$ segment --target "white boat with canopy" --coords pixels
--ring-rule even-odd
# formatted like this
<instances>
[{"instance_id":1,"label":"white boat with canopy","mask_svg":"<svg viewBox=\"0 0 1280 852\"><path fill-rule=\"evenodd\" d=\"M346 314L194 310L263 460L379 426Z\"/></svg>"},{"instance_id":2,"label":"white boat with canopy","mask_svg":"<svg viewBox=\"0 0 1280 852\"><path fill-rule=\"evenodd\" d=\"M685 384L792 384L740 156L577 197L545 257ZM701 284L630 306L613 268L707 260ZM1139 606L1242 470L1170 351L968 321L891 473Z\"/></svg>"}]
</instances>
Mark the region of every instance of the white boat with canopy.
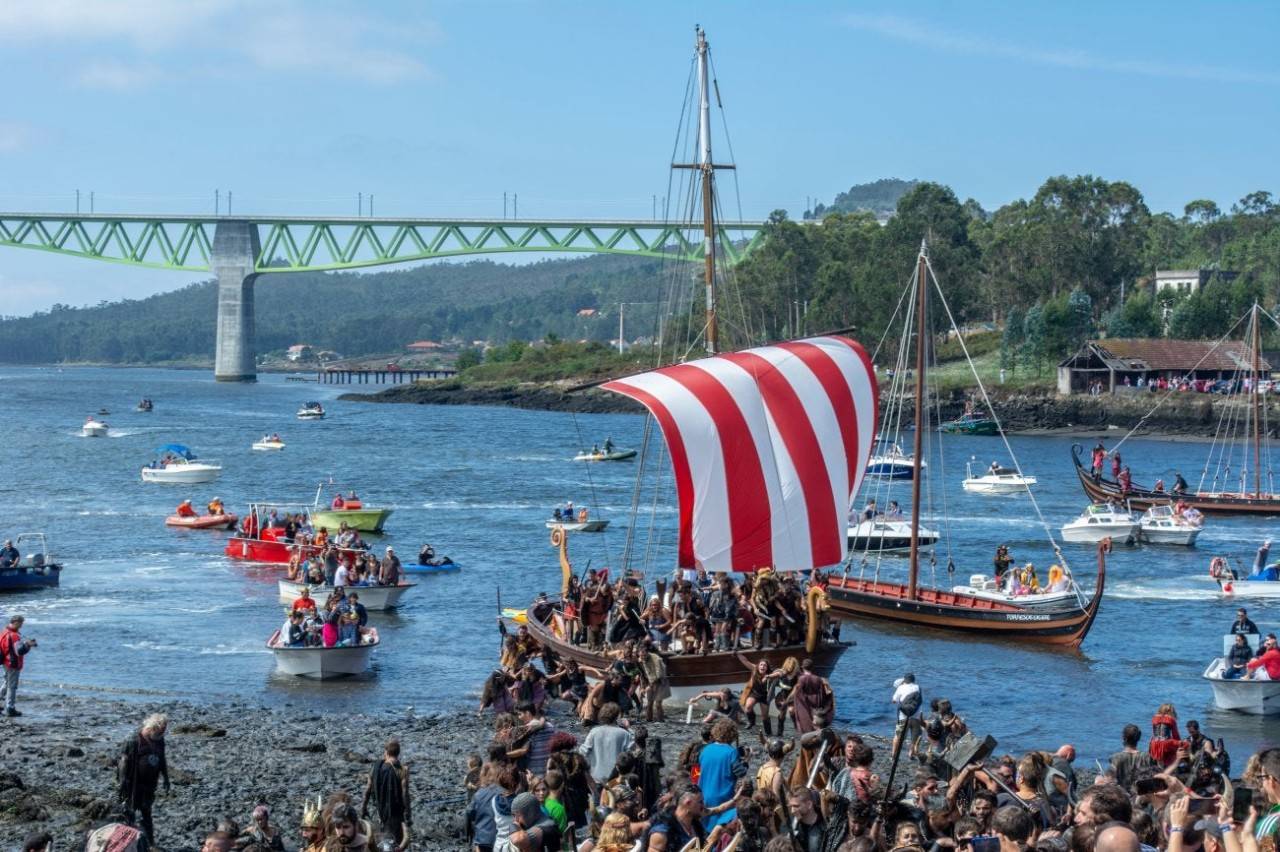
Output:
<instances>
[{"instance_id":1,"label":"white boat with canopy","mask_svg":"<svg viewBox=\"0 0 1280 852\"><path fill-rule=\"evenodd\" d=\"M1024 475L1018 468L1006 468L993 461L991 465L982 472L974 474L973 457L966 465L966 476L962 483L964 490L977 494L998 495L1023 493L1038 482L1035 477Z\"/></svg>"},{"instance_id":2,"label":"white boat with canopy","mask_svg":"<svg viewBox=\"0 0 1280 852\"><path fill-rule=\"evenodd\" d=\"M1177 512L1173 506L1165 505L1153 505L1140 517L1140 539L1146 543L1188 546L1194 546L1203 526L1202 516L1197 510L1189 509L1181 513Z\"/></svg>"},{"instance_id":3,"label":"white boat with canopy","mask_svg":"<svg viewBox=\"0 0 1280 852\"><path fill-rule=\"evenodd\" d=\"M1129 511L1113 504L1090 504L1081 515L1061 528L1061 534L1064 541L1072 543L1098 543L1107 538L1128 544L1136 543L1140 527L1139 519Z\"/></svg>"},{"instance_id":4,"label":"white boat with canopy","mask_svg":"<svg viewBox=\"0 0 1280 852\"><path fill-rule=\"evenodd\" d=\"M108 435L109 426L107 423L96 419L92 416L87 417L81 428L81 437L104 437Z\"/></svg>"},{"instance_id":5,"label":"white boat with canopy","mask_svg":"<svg viewBox=\"0 0 1280 852\"><path fill-rule=\"evenodd\" d=\"M159 458L141 469L141 479L145 482L186 484L204 483L216 480L224 469L218 461L210 460L200 460L186 445L176 444L168 444L157 449Z\"/></svg>"},{"instance_id":6,"label":"white boat with canopy","mask_svg":"<svg viewBox=\"0 0 1280 852\"><path fill-rule=\"evenodd\" d=\"M252 451L281 451L287 446L278 434L265 435L259 440L254 442L251 446Z\"/></svg>"}]
</instances>

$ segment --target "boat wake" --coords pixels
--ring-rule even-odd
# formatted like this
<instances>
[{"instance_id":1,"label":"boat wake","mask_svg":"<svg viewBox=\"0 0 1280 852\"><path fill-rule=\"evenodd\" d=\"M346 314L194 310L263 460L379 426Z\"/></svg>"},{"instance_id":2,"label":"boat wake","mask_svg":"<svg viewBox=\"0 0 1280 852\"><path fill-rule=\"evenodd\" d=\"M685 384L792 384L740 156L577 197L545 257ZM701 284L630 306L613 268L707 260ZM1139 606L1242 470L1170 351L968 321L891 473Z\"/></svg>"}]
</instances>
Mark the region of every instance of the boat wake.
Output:
<instances>
[{"instance_id":1,"label":"boat wake","mask_svg":"<svg viewBox=\"0 0 1280 852\"><path fill-rule=\"evenodd\" d=\"M1140 600L1201 601L1217 600L1223 597L1215 585L1199 587L1189 585L1169 586L1157 584L1147 584L1121 581L1109 583L1106 592L1106 597Z\"/></svg>"}]
</instances>

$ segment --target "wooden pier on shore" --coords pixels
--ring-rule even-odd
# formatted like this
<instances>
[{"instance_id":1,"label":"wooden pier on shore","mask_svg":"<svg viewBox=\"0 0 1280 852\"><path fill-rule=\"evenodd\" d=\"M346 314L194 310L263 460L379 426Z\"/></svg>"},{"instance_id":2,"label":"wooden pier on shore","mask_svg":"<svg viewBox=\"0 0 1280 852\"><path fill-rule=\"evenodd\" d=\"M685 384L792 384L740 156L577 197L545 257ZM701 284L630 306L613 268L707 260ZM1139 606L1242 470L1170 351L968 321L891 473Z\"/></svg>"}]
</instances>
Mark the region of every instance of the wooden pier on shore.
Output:
<instances>
[{"instance_id":1,"label":"wooden pier on shore","mask_svg":"<svg viewBox=\"0 0 1280 852\"><path fill-rule=\"evenodd\" d=\"M326 384L399 384L407 382L415 382L421 379L438 379L451 378L457 374L456 370L449 368L427 368L369 369L338 367L329 367L317 372L317 381Z\"/></svg>"}]
</instances>

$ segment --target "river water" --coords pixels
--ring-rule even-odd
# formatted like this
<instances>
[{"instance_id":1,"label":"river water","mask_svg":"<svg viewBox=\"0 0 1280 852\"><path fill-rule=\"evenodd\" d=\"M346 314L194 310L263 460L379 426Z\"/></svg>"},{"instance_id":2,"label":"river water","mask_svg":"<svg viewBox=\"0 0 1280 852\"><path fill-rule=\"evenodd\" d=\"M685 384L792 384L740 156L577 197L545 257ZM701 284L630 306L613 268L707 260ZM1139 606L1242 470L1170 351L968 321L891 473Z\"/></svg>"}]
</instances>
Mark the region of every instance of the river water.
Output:
<instances>
[{"instance_id":1,"label":"river water","mask_svg":"<svg viewBox=\"0 0 1280 852\"><path fill-rule=\"evenodd\" d=\"M337 401L341 388L265 376L255 385L216 384L208 373L143 369L0 369L0 373L0 532L45 531L64 570L61 589L0 597L0 610L27 614L26 633L41 640L25 676L31 686L216 702L307 705L330 712L413 707L422 712L470 706L497 653L496 604L523 606L537 591L555 592L560 574L543 523L550 506L567 498L613 520L608 534L573 537L576 565L618 564L636 475L634 463L583 465L570 460L581 439L638 446L645 421L638 415L576 415L497 408L366 404ZM1183 720L1198 718L1211 735L1224 736L1239 760L1280 733L1278 723L1216 711L1201 673L1233 617L1235 603L1222 599L1206 573L1210 554L1223 553L1247 562L1256 543L1273 532L1274 519L1210 519L1197 548L1116 547L1099 617L1080 654L848 621L842 635L856 641L833 676L840 720L860 729L889 732L892 679L913 670L929 696L946 695L979 733L991 732L1009 749L1073 742L1089 761L1116 750L1124 723L1146 724L1159 702L1174 701ZM226 533L167 529L163 520L184 497L200 505L216 494L241 513L250 500L309 503L329 477L394 510L382 540L410 559L425 540L464 566L459 574L424 578L395 615L372 614L384 639L369 677L320 684L277 675L264 641L283 619L274 588L280 570L231 561L222 554ZM927 478L935 506L946 505L957 580L988 569L995 545L1008 542L1018 561L1034 560L1043 574L1051 555L1027 497L968 496L960 487L965 460L1007 459L999 438L947 436ZM1018 436L1010 440L1025 470L1037 476L1040 506L1055 529L1080 511L1085 502L1070 464L1071 437ZM221 460L226 470L216 483L192 486L143 485L137 472L158 445L186 442L201 457ZM1132 439L1124 447L1125 460L1142 481L1180 469L1194 485L1209 447L1205 442ZM669 565L674 510L645 496L638 550L649 544L651 571ZM105 440L78 437L83 417L105 406L112 429ZM1075 573L1091 585L1095 563L1090 546L1066 546ZM1280 606L1254 600L1249 611L1263 630L1280 630ZM321 399L330 413L324 421L298 422L293 412L308 399ZM251 453L251 442L277 430L289 445L280 453ZM923 579L946 582L947 549L939 548L936 570L925 563ZM904 560L883 562L881 576L902 576ZM150 415L132 410L143 395L156 401Z\"/></svg>"}]
</instances>

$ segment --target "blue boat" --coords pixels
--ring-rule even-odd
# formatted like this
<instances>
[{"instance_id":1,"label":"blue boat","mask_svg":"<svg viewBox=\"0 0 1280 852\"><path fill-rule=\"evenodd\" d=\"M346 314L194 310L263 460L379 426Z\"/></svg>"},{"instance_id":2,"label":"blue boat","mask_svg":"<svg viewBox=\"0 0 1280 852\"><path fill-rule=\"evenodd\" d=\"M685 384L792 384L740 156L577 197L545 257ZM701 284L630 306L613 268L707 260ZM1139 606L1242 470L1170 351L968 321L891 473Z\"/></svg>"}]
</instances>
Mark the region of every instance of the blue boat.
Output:
<instances>
[{"instance_id":1,"label":"blue boat","mask_svg":"<svg viewBox=\"0 0 1280 852\"><path fill-rule=\"evenodd\" d=\"M874 453L869 459L866 471L866 476L882 479L909 480L913 478L916 465L913 457L905 454L897 443L892 443L882 451ZM922 470L927 467L927 462L921 461L920 466Z\"/></svg>"},{"instance_id":2,"label":"blue boat","mask_svg":"<svg viewBox=\"0 0 1280 852\"><path fill-rule=\"evenodd\" d=\"M461 567L458 563L452 562L434 565L416 563L406 564L402 564L402 570L407 574L415 574L424 575L454 573L460 571Z\"/></svg>"},{"instance_id":3,"label":"blue boat","mask_svg":"<svg viewBox=\"0 0 1280 852\"><path fill-rule=\"evenodd\" d=\"M52 561L48 551L44 533L25 533L18 536L11 544L6 540L4 550L0 552L0 592L13 592L58 586L62 566ZM8 551L11 546L18 555L15 559Z\"/></svg>"}]
</instances>

